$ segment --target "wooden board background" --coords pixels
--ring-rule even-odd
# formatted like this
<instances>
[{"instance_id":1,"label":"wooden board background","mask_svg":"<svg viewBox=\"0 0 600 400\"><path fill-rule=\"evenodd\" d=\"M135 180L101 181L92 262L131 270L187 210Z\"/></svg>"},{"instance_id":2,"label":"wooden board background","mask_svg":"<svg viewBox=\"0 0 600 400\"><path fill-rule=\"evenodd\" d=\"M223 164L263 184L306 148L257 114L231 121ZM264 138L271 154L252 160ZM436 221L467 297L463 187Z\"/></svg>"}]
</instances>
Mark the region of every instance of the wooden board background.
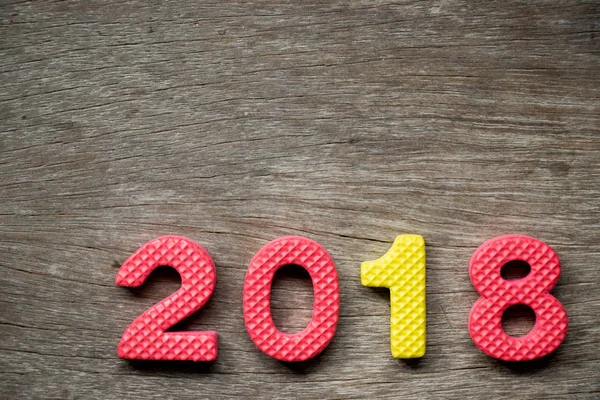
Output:
<instances>
[{"instance_id":1,"label":"wooden board background","mask_svg":"<svg viewBox=\"0 0 600 400\"><path fill-rule=\"evenodd\" d=\"M596 1L404 1L110 1L1 1L0 18L0 399L331 398L496 398L591 399L600 397L600 77L600 7ZM571 322L566 340L556 353L543 360L513 365L487 358L473 344L465 326L470 308L478 297L466 273L470 254L485 240L507 232L537 236L555 248L564 264L561 279L553 292L566 307ZM285 234L306 235L320 242L336 260L341 282L341 316L336 338L322 355L311 361L292 366L270 359L255 348L245 330L242 315L242 285L249 260L266 242ZM177 289L180 278L168 269L157 271L139 291L114 286L116 269L140 244L169 232L188 236L204 245L216 260L218 285L209 305L181 325L181 329L217 329L221 354L212 365L177 363L132 363L116 358L116 346L124 329L139 313ZM359 262L381 256L399 233L421 233L427 242L427 355L414 363L394 359L389 355L389 294L360 286ZM298 332L311 318L312 288L306 275L290 268L277 277L273 294L273 314L280 329ZM526 330L531 321L517 312L510 329Z\"/></svg>"}]
</instances>

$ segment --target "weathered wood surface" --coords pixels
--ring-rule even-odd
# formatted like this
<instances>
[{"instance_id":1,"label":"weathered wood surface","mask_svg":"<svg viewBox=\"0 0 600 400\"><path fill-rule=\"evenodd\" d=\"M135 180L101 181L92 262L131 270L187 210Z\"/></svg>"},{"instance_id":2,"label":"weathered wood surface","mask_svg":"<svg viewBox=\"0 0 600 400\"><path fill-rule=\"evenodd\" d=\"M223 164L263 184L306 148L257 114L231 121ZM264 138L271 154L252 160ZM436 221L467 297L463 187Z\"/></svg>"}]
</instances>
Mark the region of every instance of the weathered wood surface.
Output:
<instances>
[{"instance_id":1,"label":"weathered wood surface","mask_svg":"<svg viewBox=\"0 0 600 400\"><path fill-rule=\"evenodd\" d=\"M103 1L2 1L0 8L0 399L195 399L209 397L294 398L598 398L600 394L600 216L600 9L596 1L319 1L187 2ZM511 365L487 358L472 343L465 325L470 307L478 297L466 274L469 256L485 240L506 232L537 236L558 250L564 269L554 293L566 307L571 321L567 339L554 355L536 362ZM338 266L342 290L340 323L335 339L320 357L300 365L287 365L268 358L254 347L243 326L241 295L246 266L255 252L267 242L285 233L310 236L328 249ZM154 274L141 290L132 291L114 286L115 272L127 256L150 238L169 233L187 235L205 245L217 263L218 284L210 304L182 325L182 329L217 329L221 354L212 365L177 363L131 363L115 357L120 335L134 317L178 288L179 277L168 269ZM360 285L359 262L382 255L398 233L420 233L427 240L428 351L420 362L401 362L389 356L389 295ZM300 330L311 317L312 295L309 278L292 270L277 278L273 306L276 321L282 330Z\"/></svg>"}]
</instances>

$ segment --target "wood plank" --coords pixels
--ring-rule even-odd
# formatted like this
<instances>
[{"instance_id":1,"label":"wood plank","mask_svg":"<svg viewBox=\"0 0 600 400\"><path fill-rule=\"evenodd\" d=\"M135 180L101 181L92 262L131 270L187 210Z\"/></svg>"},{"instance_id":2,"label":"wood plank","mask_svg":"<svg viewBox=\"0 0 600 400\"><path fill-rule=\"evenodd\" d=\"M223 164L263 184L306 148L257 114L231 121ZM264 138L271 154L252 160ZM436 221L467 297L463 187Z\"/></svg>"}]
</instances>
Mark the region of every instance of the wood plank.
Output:
<instances>
[{"instance_id":1,"label":"wood plank","mask_svg":"<svg viewBox=\"0 0 600 400\"><path fill-rule=\"evenodd\" d=\"M182 2L97 0L93 1L0 2L0 368L0 398L106 399L230 397L273 398L598 398L600 391L599 355L600 257L600 8L595 1L538 1L501 3L484 1L229 1ZM563 272L553 294L566 306L570 324L567 338L557 352L545 359L514 365L488 358L473 345L467 330L467 314L478 296L468 278L467 268L470 255L483 241L504 233L526 233L549 243L561 257ZM341 283L341 314L337 335L323 354L306 363L291 366L268 358L251 343L242 320L242 286L249 260L266 242L285 234L306 235L320 242L336 261ZM116 346L125 327L144 310L177 289L180 277L168 269L159 269L140 290L130 291L113 285L117 268L140 244L165 233L183 234L205 245L217 263L218 286L208 305L181 325L182 329L217 329L220 355L212 364L126 362L116 357ZM389 294L360 285L359 262L381 256L399 233L422 234L427 243L427 355L418 362L395 361L389 353ZM312 293L308 276L288 268L275 281L272 309L279 328L290 333L301 329L311 317ZM512 329L525 332L532 322L517 314Z\"/></svg>"}]
</instances>

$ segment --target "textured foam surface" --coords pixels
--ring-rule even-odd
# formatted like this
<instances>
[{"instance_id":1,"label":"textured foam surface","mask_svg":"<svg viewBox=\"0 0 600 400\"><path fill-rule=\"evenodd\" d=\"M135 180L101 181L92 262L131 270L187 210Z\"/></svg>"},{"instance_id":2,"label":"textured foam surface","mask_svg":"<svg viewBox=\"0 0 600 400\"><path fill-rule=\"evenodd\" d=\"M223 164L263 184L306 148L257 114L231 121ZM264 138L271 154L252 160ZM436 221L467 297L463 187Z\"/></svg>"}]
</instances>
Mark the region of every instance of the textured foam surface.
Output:
<instances>
[{"instance_id":1,"label":"textured foam surface","mask_svg":"<svg viewBox=\"0 0 600 400\"><path fill-rule=\"evenodd\" d=\"M397 237L388 252L379 259L372 261L366 261L361 264L361 281L364 286L390 288L390 309L391 313L390 330L390 339L392 356L396 358L416 358L425 355L426 341L425 270L426 270L425 245L423 236L406 234Z\"/></svg>"},{"instance_id":2,"label":"textured foam surface","mask_svg":"<svg viewBox=\"0 0 600 400\"><path fill-rule=\"evenodd\" d=\"M476 345L485 353L495 358L510 361L522 361L540 358L552 352L562 343L567 331L567 314L561 303L554 297L548 293L557 283L560 273L560 263L555 251L539 239L521 235L507 235L494 238L486 242L475 251L470 261L469 272L473 285L482 296L474 305L469 316L469 332ZM517 304L524 304L535 310L536 322L532 330L523 337L510 337L503 331L501 323L503 313L511 306ZM507 263L515 260L526 261L531 267L530 273L525 277L513 280L504 280L500 274L501 268Z\"/></svg>"},{"instance_id":3,"label":"textured foam surface","mask_svg":"<svg viewBox=\"0 0 600 400\"><path fill-rule=\"evenodd\" d=\"M176 269L181 276L182 284L179 290L150 308L134 320L124 333L118 346L118 357L129 359L156 360L177 360L210 361L217 357L217 332L210 331L165 332L168 328L197 311L206 303L212 294L216 281L216 273L212 258L204 248L188 238L177 236L163 236L146 243L126 260L117 273L116 282L117 286L134 287L141 286L153 270L160 266L170 266Z\"/></svg>"},{"instance_id":4,"label":"textured foam surface","mask_svg":"<svg viewBox=\"0 0 600 400\"><path fill-rule=\"evenodd\" d=\"M266 354L279 360L291 362L308 360L325 349L332 339L335 333L339 316L339 295L338 276L334 262L324 248L314 241L303 237L288 236L274 240L263 247L251 260L246 276L244 287L244 313L246 328L254 344ZM314 304L312 320L304 330L295 334L287 334L278 330L273 322L270 307L270 295L273 278L278 269L289 264L299 265L308 271L312 280L314 293Z\"/></svg>"}]
</instances>

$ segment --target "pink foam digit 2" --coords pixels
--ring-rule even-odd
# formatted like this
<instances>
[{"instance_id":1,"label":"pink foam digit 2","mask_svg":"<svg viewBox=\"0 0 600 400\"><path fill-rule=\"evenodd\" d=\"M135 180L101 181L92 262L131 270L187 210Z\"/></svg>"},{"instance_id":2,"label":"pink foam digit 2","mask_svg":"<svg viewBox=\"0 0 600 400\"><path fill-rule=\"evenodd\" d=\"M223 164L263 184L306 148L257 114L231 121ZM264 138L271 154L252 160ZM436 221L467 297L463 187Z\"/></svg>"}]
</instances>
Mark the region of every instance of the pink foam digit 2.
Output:
<instances>
[{"instance_id":1,"label":"pink foam digit 2","mask_svg":"<svg viewBox=\"0 0 600 400\"><path fill-rule=\"evenodd\" d=\"M469 332L475 344L485 353L492 357L508 361L523 361L536 359L552 353L562 342L567 332L567 314L562 304L553 296L548 293L557 283L560 273L560 263L555 251L545 243L537 239L522 235L507 235L494 238L484 243L474 253L469 264L469 272L472 283L481 296L472 307L469 318ZM529 333L521 337L508 336L501 327L502 314L511 306L522 303L532 308L536 316L535 326ZM523 278L512 280L504 280L500 274L502 267L507 263L514 260L526 261L531 269L529 274Z\"/></svg>"},{"instance_id":2,"label":"pink foam digit 2","mask_svg":"<svg viewBox=\"0 0 600 400\"><path fill-rule=\"evenodd\" d=\"M140 287L155 268L162 266L170 266L177 270L181 276L181 288L177 291L147 310L134 320L125 331L118 346L118 356L126 359L211 361L217 358L217 332L210 331L164 332L169 328L198 310L208 301L214 290L216 282L216 273L213 261L209 253L197 243L185 237L170 235L157 238L145 244L128 258L118 271L116 281L117 286L132 287Z\"/></svg>"},{"instance_id":3,"label":"pink foam digit 2","mask_svg":"<svg viewBox=\"0 0 600 400\"><path fill-rule=\"evenodd\" d=\"M266 354L281 361L294 362L308 360L323 351L334 337L339 316L339 293L338 276L334 262L325 249L316 242L304 237L289 236L279 238L269 243L257 252L251 261L245 279L243 300L245 324L250 337L257 347ZM304 330L295 334L286 334L277 329L272 318L270 306L270 295L273 278L278 268L291 264L301 266L307 270L312 280L314 293L314 304L312 320Z\"/></svg>"}]
</instances>

